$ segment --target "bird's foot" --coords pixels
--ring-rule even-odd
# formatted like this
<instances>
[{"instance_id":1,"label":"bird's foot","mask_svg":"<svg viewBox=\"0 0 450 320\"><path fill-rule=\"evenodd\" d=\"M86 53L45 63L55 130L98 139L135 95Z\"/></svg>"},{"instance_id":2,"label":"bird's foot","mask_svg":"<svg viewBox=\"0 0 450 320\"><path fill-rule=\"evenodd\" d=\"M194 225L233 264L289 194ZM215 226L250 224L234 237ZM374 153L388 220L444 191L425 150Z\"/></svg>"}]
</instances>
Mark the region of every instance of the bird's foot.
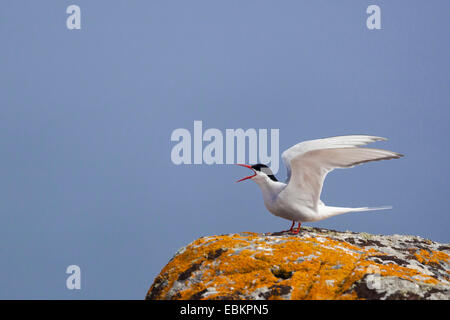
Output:
<instances>
[{"instance_id":1,"label":"bird's foot","mask_svg":"<svg viewBox=\"0 0 450 320\"><path fill-rule=\"evenodd\" d=\"M292 234L296 235L300 232L301 226L301 222L298 222L298 227L294 229L292 225L292 227L290 231L292 232ZM294 223L293 224L294 226Z\"/></svg>"},{"instance_id":2,"label":"bird's foot","mask_svg":"<svg viewBox=\"0 0 450 320\"><path fill-rule=\"evenodd\" d=\"M291 225L290 229L282 231L283 232L292 232L294 229L295 221L292 221L292 225Z\"/></svg>"},{"instance_id":3,"label":"bird's foot","mask_svg":"<svg viewBox=\"0 0 450 320\"><path fill-rule=\"evenodd\" d=\"M294 228L295 224L295 221L292 221L292 225L291 225L290 229L272 233L272 235L282 235L286 233L290 233L295 235L299 233L301 225L300 221L299 223L298 221L298 227L296 228Z\"/></svg>"}]
</instances>

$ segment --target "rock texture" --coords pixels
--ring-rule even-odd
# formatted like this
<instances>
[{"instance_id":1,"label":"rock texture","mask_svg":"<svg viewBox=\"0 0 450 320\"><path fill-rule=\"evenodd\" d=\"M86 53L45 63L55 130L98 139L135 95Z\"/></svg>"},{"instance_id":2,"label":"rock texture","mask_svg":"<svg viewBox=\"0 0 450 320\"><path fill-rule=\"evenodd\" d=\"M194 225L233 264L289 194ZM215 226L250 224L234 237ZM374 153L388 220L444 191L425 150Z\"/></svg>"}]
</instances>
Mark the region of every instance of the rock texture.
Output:
<instances>
[{"instance_id":1,"label":"rock texture","mask_svg":"<svg viewBox=\"0 0 450 320\"><path fill-rule=\"evenodd\" d=\"M398 235L386 236L347 232L340 232L322 229L304 227L300 234L280 233L267 234L245 233L203 237L198 239L179 250L156 278L147 294L146 299L400 299L450 299L449 246L418 237Z\"/></svg>"}]
</instances>

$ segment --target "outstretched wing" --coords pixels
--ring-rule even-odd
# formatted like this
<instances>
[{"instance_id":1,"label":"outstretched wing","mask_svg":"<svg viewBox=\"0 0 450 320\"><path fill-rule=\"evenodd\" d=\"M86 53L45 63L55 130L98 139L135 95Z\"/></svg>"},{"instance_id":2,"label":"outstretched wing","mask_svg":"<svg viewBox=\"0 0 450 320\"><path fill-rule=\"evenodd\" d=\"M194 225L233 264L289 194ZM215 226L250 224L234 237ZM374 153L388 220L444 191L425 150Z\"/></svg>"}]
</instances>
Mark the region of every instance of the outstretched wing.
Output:
<instances>
[{"instance_id":1,"label":"outstretched wing","mask_svg":"<svg viewBox=\"0 0 450 320\"><path fill-rule=\"evenodd\" d=\"M328 172L336 168L349 168L366 162L393 159L403 157L401 154L385 150L378 149L349 147L334 148L330 148L312 149L291 158L290 163L291 173L290 180L285 190L287 192L296 195L296 198L315 210L317 209L324 180Z\"/></svg>"},{"instance_id":2,"label":"outstretched wing","mask_svg":"<svg viewBox=\"0 0 450 320\"><path fill-rule=\"evenodd\" d=\"M347 135L306 141L297 144L286 150L282 154L282 159L287 169L287 179L286 183L288 183L290 179L291 175L291 160L296 157L309 151L320 149L339 148L347 148L361 146L375 141L388 140L385 138L375 136L361 135Z\"/></svg>"}]
</instances>

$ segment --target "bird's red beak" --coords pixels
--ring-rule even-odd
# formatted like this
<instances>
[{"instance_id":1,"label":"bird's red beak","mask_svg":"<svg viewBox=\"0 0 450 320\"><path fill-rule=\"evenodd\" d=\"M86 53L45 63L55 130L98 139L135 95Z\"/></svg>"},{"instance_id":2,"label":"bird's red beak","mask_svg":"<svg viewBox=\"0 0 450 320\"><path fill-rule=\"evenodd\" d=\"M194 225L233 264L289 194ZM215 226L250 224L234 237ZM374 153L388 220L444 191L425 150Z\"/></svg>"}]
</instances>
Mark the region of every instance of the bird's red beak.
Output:
<instances>
[{"instance_id":1,"label":"bird's red beak","mask_svg":"<svg viewBox=\"0 0 450 320\"><path fill-rule=\"evenodd\" d=\"M237 164L237 165L251 169L254 173L253 175L249 176L248 176L237 181L235 182L240 182L245 180L253 178L255 175L256 177L256 172L250 165L242 164Z\"/></svg>"}]
</instances>

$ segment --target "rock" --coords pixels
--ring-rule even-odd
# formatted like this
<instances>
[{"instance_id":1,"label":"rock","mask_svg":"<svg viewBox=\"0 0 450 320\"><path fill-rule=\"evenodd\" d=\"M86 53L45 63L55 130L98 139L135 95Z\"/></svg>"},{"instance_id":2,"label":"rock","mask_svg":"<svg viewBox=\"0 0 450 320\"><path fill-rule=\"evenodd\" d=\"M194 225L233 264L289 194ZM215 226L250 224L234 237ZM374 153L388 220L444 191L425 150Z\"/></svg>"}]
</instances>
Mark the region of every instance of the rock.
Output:
<instances>
[{"instance_id":1,"label":"rock","mask_svg":"<svg viewBox=\"0 0 450 320\"><path fill-rule=\"evenodd\" d=\"M299 235L284 233L263 234L247 233L202 237L179 250L155 279L145 299L344 299L450 299L449 258L450 246L414 236L397 235L387 236L362 233L342 232L316 228L303 227Z\"/></svg>"}]
</instances>

